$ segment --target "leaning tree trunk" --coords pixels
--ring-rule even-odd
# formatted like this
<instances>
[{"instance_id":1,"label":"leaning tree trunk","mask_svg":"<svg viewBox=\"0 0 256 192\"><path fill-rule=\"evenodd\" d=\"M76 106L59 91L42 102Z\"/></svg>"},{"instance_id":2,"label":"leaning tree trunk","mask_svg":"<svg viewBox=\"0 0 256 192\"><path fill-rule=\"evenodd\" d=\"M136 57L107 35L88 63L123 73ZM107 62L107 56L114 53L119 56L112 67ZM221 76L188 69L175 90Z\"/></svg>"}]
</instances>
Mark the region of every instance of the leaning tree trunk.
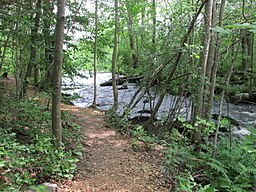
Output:
<instances>
[{"instance_id":1,"label":"leaning tree trunk","mask_svg":"<svg viewBox=\"0 0 256 192\"><path fill-rule=\"evenodd\" d=\"M118 106L118 92L116 82L116 67L117 53L118 43L119 25L118 8L118 0L115 0L115 28L114 41L114 45L112 57L112 83L113 89L114 101L113 110L116 111Z\"/></svg>"},{"instance_id":2,"label":"leaning tree trunk","mask_svg":"<svg viewBox=\"0 0 256 192\"><path fill-rule=\"evenodd\" d=\"M149 126L153 121L160 107L167 92L167 90L173 78L180 61L181 57L183 53L182 48L184 48L186 43L187 43L188 38L192 31L194 27L194 25L204 6L207 1L208 0L206 0L202 2L200 7L194 16L187 31L187 32L182 39L180 44L181 46L181 48L176 55L176 59L172 67L167 80L166 80L161 92L161 94L159 100L158 100L156 105L152 112L150 117L146 123L146 126ZM167 64L173 60L171 59L169 59L167 63L165 64Z\"/></svg>"},{"instance_id":3,"label":"leaning tree trunk","mask_svg":"<svg viewBox=\"0 0 256 192\"><path fill-rule=\"evenodd\" d=\"M98 0L95 0L95 34L94 51L94 94L92 106L94 108L96 108L96 104L97 92L96 75L97 75L97 52L98 36Z\"/></svg>"},{"instance_id":4,"label":"leaning tree trunk","mask_svg":"<svg viewBox=\"0 0 256 192\"><path fill-rule=\"evenodd\" d=\"M63 49L64 33L65 11L65 0L58 0L57 3L57 21L55 34L56 36L55 44L54 65L54 76L53 81L52 102L52 131L54 144L56 144L58 148L60 148L62 143L62 137L61 116L61 108L60 110L61 96L62 67L63 57Z\"/></svg>"}]
</instances>

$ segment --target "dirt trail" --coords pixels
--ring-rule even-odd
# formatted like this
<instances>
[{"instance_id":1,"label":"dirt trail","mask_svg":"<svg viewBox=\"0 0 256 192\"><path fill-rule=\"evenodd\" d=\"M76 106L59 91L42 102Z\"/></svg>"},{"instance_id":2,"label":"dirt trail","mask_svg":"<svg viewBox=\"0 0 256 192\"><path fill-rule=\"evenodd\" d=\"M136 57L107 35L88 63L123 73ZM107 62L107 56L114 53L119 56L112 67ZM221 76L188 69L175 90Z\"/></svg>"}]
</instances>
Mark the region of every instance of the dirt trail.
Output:
<instances>
[{"instance_id":1,"label":"dirt trail","mask_svg":"<svg viewBox=\"0 0 256 192\"><path fill-rule=\"evenodd\" d=\"M62 110L70 111L75 117L74 121L82 127L82 145L83 157L79 163L77 175L74 180L59 184L58 192L139 192L163 192L168 191L164 186L163 179L161 175L161 152L156 150L149 153L141 151L135 153L129 139L119 133L114 129L106 127L104 120L105 113L93 109L76 107L62 104ZM14 79L4 80L0 78L0 92L3 97L1 90L7 93L13 92L12 91L6 91L15 87L15 83ZM31 86L27 91L30 95L34 95L35 91Z\"/></svg>"},{"instance_id":2,"label":"dirt trail","mask_svg":"<svg viewBox=\"0 0 256 192\"><path fill-rule=\"evenodd\" d=\"M129 139L121 135L113 129L107 128L104 123L104 113L93 109L85 109L72 106L63 105L63 110L67 110L72 112L75 115L77 123L82 126L84 131L82 139L84 156L78 167L79 168L76 181L72 181L63 186L57 191L65 192L63 191L90 192L124 192L162 192L167 191L162 182L160 170L161 169L159 155L157 151L150 153L141 152L135 153L132 148Z\"/></svg>"}]
</instances>

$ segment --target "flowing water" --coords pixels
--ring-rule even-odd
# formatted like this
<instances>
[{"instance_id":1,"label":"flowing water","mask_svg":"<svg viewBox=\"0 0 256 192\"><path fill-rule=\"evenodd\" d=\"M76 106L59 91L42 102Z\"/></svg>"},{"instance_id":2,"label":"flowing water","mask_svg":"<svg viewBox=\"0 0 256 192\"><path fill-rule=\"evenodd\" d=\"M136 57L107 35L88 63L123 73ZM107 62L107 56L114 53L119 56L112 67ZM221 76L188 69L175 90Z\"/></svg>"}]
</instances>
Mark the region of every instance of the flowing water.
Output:
<instances>
[{"instance_id":1,"label":"flowing water","mask_svg":"<svg viewBox=\"0 0 256 192\"><path fill-rule=\"evenodd\" d=\"M68 78L63 78L62 88L62 92L67 93L72 95L76 94L82 97L73 101L76 106L83 107L87 107L92 104L93 96L93 77L90 77L90 73L83 73L87 78L82 78L77 76L72 79ZM225 102L223 106L223 115L228 116L238 121L240 126L235 129L234 132L237 135L244 135L249 133L247 129L248 126L252 127L256 127L256 105L248 104L234 104ZM168 115L170 110L175 107L175 103L179 102L180 107L178 113L174 116L181 115L189 120L190 116L190 110L191 102L189 98L180 97L180 96L167 95L164 100L157 114L157 118L159 119ZM100 84L111 79L111 73L97 73L97 107L102 110L108 110L112 107L113 103L113 90L111 86L101 87ZM130 101L134 94L138 88L136 84L128 84L128 89L119 90L119 102L118 113L121 114L123 113L125 108ZM134 109L130 112L130 116L132 117L140 115L142 110L146 112L150 110L150 106L154 105L153 99L150 101L147 96L144 96ZM218 114L219 108L219 102L215 100L212 110L212 114ZM150 93L157 99L159 96L153 93ZM145 113L142 115L150 115L149 113Z\"/></svg>"}]
</instances>

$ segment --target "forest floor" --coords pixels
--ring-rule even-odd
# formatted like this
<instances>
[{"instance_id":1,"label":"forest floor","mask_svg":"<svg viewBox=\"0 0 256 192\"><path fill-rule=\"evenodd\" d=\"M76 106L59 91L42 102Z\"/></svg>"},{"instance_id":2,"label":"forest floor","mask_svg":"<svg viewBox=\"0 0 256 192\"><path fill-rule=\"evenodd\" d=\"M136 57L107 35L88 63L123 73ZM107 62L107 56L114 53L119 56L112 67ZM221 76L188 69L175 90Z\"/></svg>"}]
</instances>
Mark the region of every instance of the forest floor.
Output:
<instances>
[{"instance_id":1,"label":"forest floor","mask_svg":"<svg viewBox=\"0 0 256 192\"><path fill-rule=\"evenodd\" d=\"M82 129L82 149L83 155L79 161L77 174L73 180L66 181L58 184L59 186L58 192L141 192L164 192L168 190L164 182L164 178L161 172L162 167L163 157L161 150L154 149L148 152L142 150L134 151L129 137L121 134L115 129L107 125L104 112L95 109L87 108L79 108L79 107L62 104L62 110L71 112L74 116L74 120ZM3 87L15 87L15 81L12 79L7 79L5 80L0 80L6 85ZM34 91L32 87L27 93L32 95Z\"/></svg>"}]
</instances>

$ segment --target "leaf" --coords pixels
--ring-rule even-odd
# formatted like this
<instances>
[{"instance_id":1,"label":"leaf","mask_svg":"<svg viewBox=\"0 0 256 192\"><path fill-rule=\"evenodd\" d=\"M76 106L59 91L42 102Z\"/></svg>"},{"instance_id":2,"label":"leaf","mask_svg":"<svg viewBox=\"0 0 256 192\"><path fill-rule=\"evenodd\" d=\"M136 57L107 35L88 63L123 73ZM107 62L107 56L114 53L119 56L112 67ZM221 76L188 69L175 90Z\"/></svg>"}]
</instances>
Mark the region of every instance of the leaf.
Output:
<instances>
[{"instance_id":1,"label":"leaf","mask_svg":"<svg viewBox=\"0 0 256 192\"><path fill-rule=\"evenodd\" d=\"M5 161L0 161L0 167L4 167L5 165Z\"/></svg>"},{"instance_id":2,"label":"leaf","mask_svg":"<svg viewBox=\"0 0 256 192\"><path fill-rule=\"evenodd\" d=\"M237 24L230 25L226 25L225 28L242 29L241 28L247 29L245 28L256 29L256 25L255 24L245 23L241 24L237 23Z\"/></svg>"},{"instance_id":3,"label":"leaf","mask_svg":"<svg viewBox=\"0 0 256 192\"><path fill-rule=\"evenodd\" d=\"M82 156L83 155L82 152L76 151L78 152L74 152L75 155Z\"/></svg>"},{"instance_id":4,"label":"leaf","mask_svg":"<svg viewBox=\"0 0 256 192\"><path fill-rule=\"evenodd\" d=\"M228 29L225 29L221 27L217 26L217 27L211 29L214 31L221 34L232 34L232 31Z\"/></svg>"}]
</instances>

